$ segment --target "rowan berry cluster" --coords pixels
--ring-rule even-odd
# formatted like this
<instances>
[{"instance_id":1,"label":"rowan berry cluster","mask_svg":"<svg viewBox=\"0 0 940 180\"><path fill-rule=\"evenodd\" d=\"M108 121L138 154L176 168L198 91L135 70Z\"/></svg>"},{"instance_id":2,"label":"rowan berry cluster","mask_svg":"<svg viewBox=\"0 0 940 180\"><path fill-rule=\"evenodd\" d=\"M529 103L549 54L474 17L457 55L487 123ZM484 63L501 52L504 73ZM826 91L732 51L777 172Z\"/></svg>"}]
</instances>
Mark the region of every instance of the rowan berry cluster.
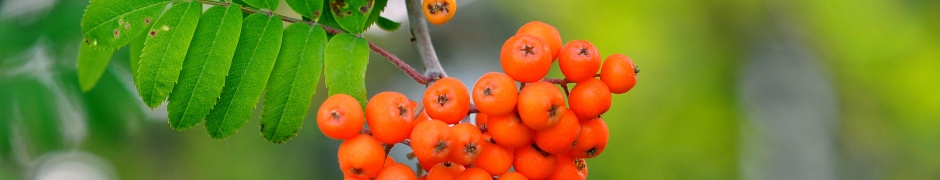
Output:
<instances>
[{"instance_id":1,"label":"rowan berry cluster","mask_svg":"<svg viewBox=\"0 0 940 180\"><path fill-rule=\"evenodd\" d=\"M633 88L638 71L629 58L619 54L611 55L602 63L597 49L589 41L575 40L562 45L558 31L550 25L534 20L521 27L516 35L507 40L501 51L501 64L506 73L492 72L482 75L472 89L467 89L459 79L447 77L439 79L427 88L420 103L408 99L405 95L395 92L383 92L371 97L364 109L353 97L343 94L336 94L324 101L318 112L318 127L328 137L343 141L338 150L339 164L346 179L419 179L409 166L396 162L386 154L391 145L402 143L411 147L421 169L429 173L421 179L498 179L585 179L588 171L585 159L599 156L607 146L609 134L608 127L600 115L610 110L612 94L622 94ZM556 58L565 79L544 79ZM476 113L475 124L465 120L472 113ZM568 83L576 84L569 92ZM367 131L362 127L368 123Z\"/></svg>"}]
</instances>

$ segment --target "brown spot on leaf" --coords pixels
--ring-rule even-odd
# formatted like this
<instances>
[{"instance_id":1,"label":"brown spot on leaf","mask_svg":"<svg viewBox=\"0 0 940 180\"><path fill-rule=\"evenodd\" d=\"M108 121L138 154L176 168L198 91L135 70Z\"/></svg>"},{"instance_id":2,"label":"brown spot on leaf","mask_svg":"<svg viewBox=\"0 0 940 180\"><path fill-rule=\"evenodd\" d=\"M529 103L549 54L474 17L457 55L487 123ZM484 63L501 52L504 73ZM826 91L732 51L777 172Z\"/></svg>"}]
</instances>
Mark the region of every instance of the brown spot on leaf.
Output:
<instances>
[{"instance_id":1,"label":"brown spot on leaf","mask_svg":"<svg viewBox=\"0 0 940 180\"><path fill-rule=\"evenodd\" d=\"M368 13L369 9L369 7L367 6L360 6L359 11L364 14L364 13Z\"/></svg>"},{"instance_id":2,"label":"brown spot on leaf","mask_svg":"<svg viewBox=\"0 0 940 180\"><path fill-rule=\"evenodd\" d=\"M86 44L90 44L89 40L88 39L84 39L84 41Z\"/></svg>"},{"instance_id":3,"label":"brown spot on leaf","mask_svg":"<svg viewBox=\"0 0 940 180\"><path fill-rule=\"evenodd\" d=\"M341 12L341 9L347 5L345 1L346 0L335 0L330 2L330 9L334 12ZM343 18L345 15L342 13L333 13L335 14L337 18Z\"/></svg>"},{"instance_id":4,"label":"brown spot on leaf","mask_svg":"<svg viewBox=\"0 0 940 180\"><path fill-rule=\"evenodd\" d=\"M157 32L155 30L151 30L149 33L149 34L151 37L155 37L157 34Z\"/></svg>"},{"instance_id":5,"label":"brown spot on leaf","mask_svg":"<svg viewBox=\"0 0 940 180\"><path fill-rule=\"evenodd\" d=\"M149 24L151 21L150 17L146 17L145 20L145 24Z\"/></svg>"},{"instance_id":6,"label":"brown spot on leaf","mask_svg":"<svg viewBox=\"0 0 940 180\"><path fill-rule=\"evenodd\" d=\"M130 29L131 25L130 27L130 23L125 23L125 29Z\"/></svg>"},{"instance_id":7,"label":"brown spot on leaf","mask_svg":"<svg viewBox=\"0 0 940 180\"><path fill-rule=\"evenodd\" d=\"M113 35L114 33L114 38L118 38L120 37L120 33L119 29L115 29Z\"/></svg>"}]
</instances>

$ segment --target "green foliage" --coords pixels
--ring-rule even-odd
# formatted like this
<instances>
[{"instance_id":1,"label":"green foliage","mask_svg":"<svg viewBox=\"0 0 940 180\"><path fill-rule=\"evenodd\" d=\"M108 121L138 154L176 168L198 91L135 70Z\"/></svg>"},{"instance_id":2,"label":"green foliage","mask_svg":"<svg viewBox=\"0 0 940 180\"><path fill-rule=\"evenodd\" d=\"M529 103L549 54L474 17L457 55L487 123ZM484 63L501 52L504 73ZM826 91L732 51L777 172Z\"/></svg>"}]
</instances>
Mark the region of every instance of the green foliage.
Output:
<instances>
[{"instance_id":1,"label":"green foliage","mask_svg":"<svg viewBox=\"0 0 940 180\"><path fill-rule=\"evenodd\" d=\"M82 91L86 92L95 86L109 63L114 52L114 50L108 49L99 49L93 48L90 44L82 42L79 48L78 67L78 78Z\"/></svg>"},{"instance_id":2,"label":"green foliage","mask_svg":"<svg viewBox=\"0 0 940 180\"><path fill-rule=\"evenodd\" d=\"M338 94L347 94L357 99L361 105L366 105L365 75L368 62L369 52L368 42L363 38L355 36L351 34L343 33L334 36L329 42L326 47L325 60L324 64L326 85L329 90L329 95Z\"/></svg>"},{"instance_id":3,"label":"green foliage","mask_svg":"<svg viewBox=\"0 0 940 180\"><path fill-rule=\"evenodd\" d=\"M93 0L88 7L82 19L81 23L85 41L93 47L100 49L117 49L125 45L135 38L136 35L146 31L146 26L159 15L168 2L165 0L135 0L131 1L123 0Z\"/></svg>"},{"instance_id":4,"label":"green foliage","mask_svg":"<svg viewBox=\"0 0 940 180\"><path fill-rule=\"evenodd\" d=\"M395 22L384 17L379 17L379 18L375 23L378 27L384 30L391 31L397 30L401 25L401 23L397 22Z\"/></svg>"},{"instance_id":5,"label":"green foliage","mask_svg":"<svg viewBox=\"0 0 940 180\"><path fill-rule=\"evenodd\" d=\"M279 2L278 0L241 0L245 3L252 7L263 9L267 9L271 11L275 11L278 6Z\"/></svg>"},{"instance_id":6,"label":"green foliage","mask_svg":"<svg viewBox=\"0 0 940 180\"><path fill-rule=\"evenodd\" d=\"M290 8L302 16L311 20L316 21L319 19L323 9L324 4L324 0L286 0L286 2Z\"/></svg>"},{"instance_id":7,"label":"green foliage","mask_svg":"<svg viewBox=\"0 0 940 180\"><path fill-rule=\"evenodd\" d=\"M284 34L284 42L271 76L272 80L268 82L268 91L264 98L261 122L261 132L263 137L269 141L276 143L281 143L290 139L297 134L301 127L310 105L313 94L314 95L323 66L324 56L324 50L327 43L326 33L321 26L312 26L302 23L295 23L286 28Z\"/></svg>"},{"instance_id":8,"label":"green foliage","mask_svg":"<svg viewBox=\"0 0 940 180\"><path fill-rule=\"evenodd\" d=\"M129 47L129 63L130 71L134 79L136 84L137 71L139 66L140 60L141 55L143 50L145 41L147 40L146 32L140 34L140 35L130 42ZM149 29L149 25L147 29Z\"/></svg>"},{"instance_id":9,"label":"green foliage","mask_svg":"<svg viewBox=\"0 0 940 180\"><path fill-rule=\"evenodd\" d=\"M206 128L210 136L214 138L226 138L235 132L247 122L256 106L268 81L271 72L273 68L282 43L282 33L283 29L281 20L273 16L269 17L263 14L251 14L245 20L228 76L227 75L220 99L206 119Z\"/></svg>"},{"instance_id":10,"label":"green foliage","mask_svg":"<svg viewBox=\"0 0 940 180\"><path fill-rule=\"evenodd\" d=\"M190 2L188 3L181 3L173 5L165 14L155 21L148 34L142 53L138 71L137 82L137 88L144 101L149 107L154 108L161 104L167 97L176 85L185 56L195 31L201 10L202 5L197 2Z\"/></svg>"},{"instance_id":11,"label":"green foliage","mask_svg":"<svg viewBox=\"0 0 940 180\"><path fill-rule=\"evenodd\" d=\"M206 117L220 95L234 55L242 24L242 14L239 5L233 4L227 7L217 6L208 9L201 17L184 62L182 71L180 72L179 83L170 95L168 108L170 125L174 128L180 130L189 128L197 124Z\"/></svg>"},{"instance_id":12,"label":"green foliage","mask_svg":"<svg viewBox=\"0 0 940 180\"><path fill-rule=\"evenodd\" d=\"M374 3L374 8L372 9L370 14L369 14L365 24L364 25L364 29L367 29L380 18L381 11L382 13L387 5L387 1L389 0L376 0Z\"/></svg>"},{"instance_id":13,"label":"green foliage","mask_svg":"<svg viewBox=\"0 0 940 180\"><path fill-rule=\"evenodd\" d=\"M332 15L341 27L350 33L357 34L362 33L368 26L367 21L372 11L374 3L374 0L331 0L329 7Z\"/></svg>"}]
</instances>

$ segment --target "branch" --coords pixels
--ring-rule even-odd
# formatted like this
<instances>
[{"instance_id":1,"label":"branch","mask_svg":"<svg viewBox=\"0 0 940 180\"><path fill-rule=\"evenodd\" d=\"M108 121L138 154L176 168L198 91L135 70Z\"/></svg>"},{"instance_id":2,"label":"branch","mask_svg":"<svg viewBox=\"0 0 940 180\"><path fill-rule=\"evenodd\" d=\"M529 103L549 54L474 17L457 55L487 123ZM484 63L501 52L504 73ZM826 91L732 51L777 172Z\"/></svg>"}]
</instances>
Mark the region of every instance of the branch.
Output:
<instances>
[{"instance_id":1,"label":"branch","mask_svg":"<svg viewBox=\"0 0 940 180\"><path fill-rule=\"evenodd\" d=\"M371 50L383 56L411 77L419 84L428 84L431 79L429 76L422 75L409 65L393 54L369 41L369 45ZM309 21L286 16L267 11L264 11L246 6L241 6L241 11L248 13L260 13L279 17L282 21L292 23L304 23L312 25L318 24L317 22ZM334 34L345 33L341 29L322 24L319 24L327 33ZM218 6L229 6L232 2L221 2L204 0L200 0L197 2L204 4ZM439 63L437 63L438 70L440 67ZM444 74L441 69L440 74ZM436 57L433 61L437 62ZM431 50L433 53L433 48Z\"/></svg>"},{"instance_id":2,"label":"branch","mask_svg":"<svg viewBox=\"0 0 940 180\"><path fill-rule=\"evenodd\" d=\"M431 77L423 75L409 65L393 54L387 51L376 45L372 42L369 42L369 46L372 50L386 58L392 63L401 69L419 84L427 84L431 81Z\"/></svg>"},{"instance_id":3,"label":"branch","mask_svg":"<svg viewBox=\"0 0 940 180\"><path fill-rule=\"evenodd\" d=\"M416 49L417 49L425 67L425 75L430 77L433 79L438 79L441 77L447 77L439 61L431 41L427 24L425 23L426 19L422 11L422 2L419 0L406 0L410 27L413 38L412 41Z\"/></svg>"}]
</instances>

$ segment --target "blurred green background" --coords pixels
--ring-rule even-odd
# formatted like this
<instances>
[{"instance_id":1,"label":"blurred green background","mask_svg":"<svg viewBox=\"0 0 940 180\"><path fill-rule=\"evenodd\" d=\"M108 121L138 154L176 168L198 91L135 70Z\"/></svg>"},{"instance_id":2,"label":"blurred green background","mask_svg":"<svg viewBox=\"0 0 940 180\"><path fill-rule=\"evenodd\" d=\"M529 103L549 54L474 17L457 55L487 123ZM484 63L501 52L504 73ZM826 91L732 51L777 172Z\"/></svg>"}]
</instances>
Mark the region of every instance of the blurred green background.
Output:
<instances>
[{"instance_id":1,"label":"blurred green background","mask_svg":"<svg viewBox=\"0 0 940 180\"><path fill-rule=\"evenodd\" d=\"M611 128L609 148L600 157L588 160L591 179L940 179L940 67L940 1L916 0L782 0L566 1L521 0L517 1L457 0L459 7L455 19L442 26L431 26L432 37L447 73L471 86L482 73L500 70L498 59L499 46L523 24L536 19L557 26L564 41L579 39L592 41L604 56L620 52L632 58L641 69L638 85L628 93L615 96L611 111L603 116ZM200 127L178 133L166 124L166 108L148 109L138 98L129 73L126 50L118 51L96 88L83 94L78 87L75 61L81 34L79 24L84 7L89 3L84 0L0 0L0 179L341 179L335 155L339 142L324 137L317 129L310 114L299 136L281 145L265 142L258 134L257 114L240 132L225 140L211 139ZM424 89L378 55L372 53L367 78L370 95L383 91L399 91L416 100ZM406 22L400 31L386 32L373 27L365 36L417 67L421 66L409 41ZM405 21L403 0L392 0L384 15L396 21ZM393 149L395 160L405 161L406 148ZM313 102L323 102L325 92L322 84ZM279 12L290 13L283 1ZM553 77L561 77L556 68Z\"/></svg>"}]
</instances>

